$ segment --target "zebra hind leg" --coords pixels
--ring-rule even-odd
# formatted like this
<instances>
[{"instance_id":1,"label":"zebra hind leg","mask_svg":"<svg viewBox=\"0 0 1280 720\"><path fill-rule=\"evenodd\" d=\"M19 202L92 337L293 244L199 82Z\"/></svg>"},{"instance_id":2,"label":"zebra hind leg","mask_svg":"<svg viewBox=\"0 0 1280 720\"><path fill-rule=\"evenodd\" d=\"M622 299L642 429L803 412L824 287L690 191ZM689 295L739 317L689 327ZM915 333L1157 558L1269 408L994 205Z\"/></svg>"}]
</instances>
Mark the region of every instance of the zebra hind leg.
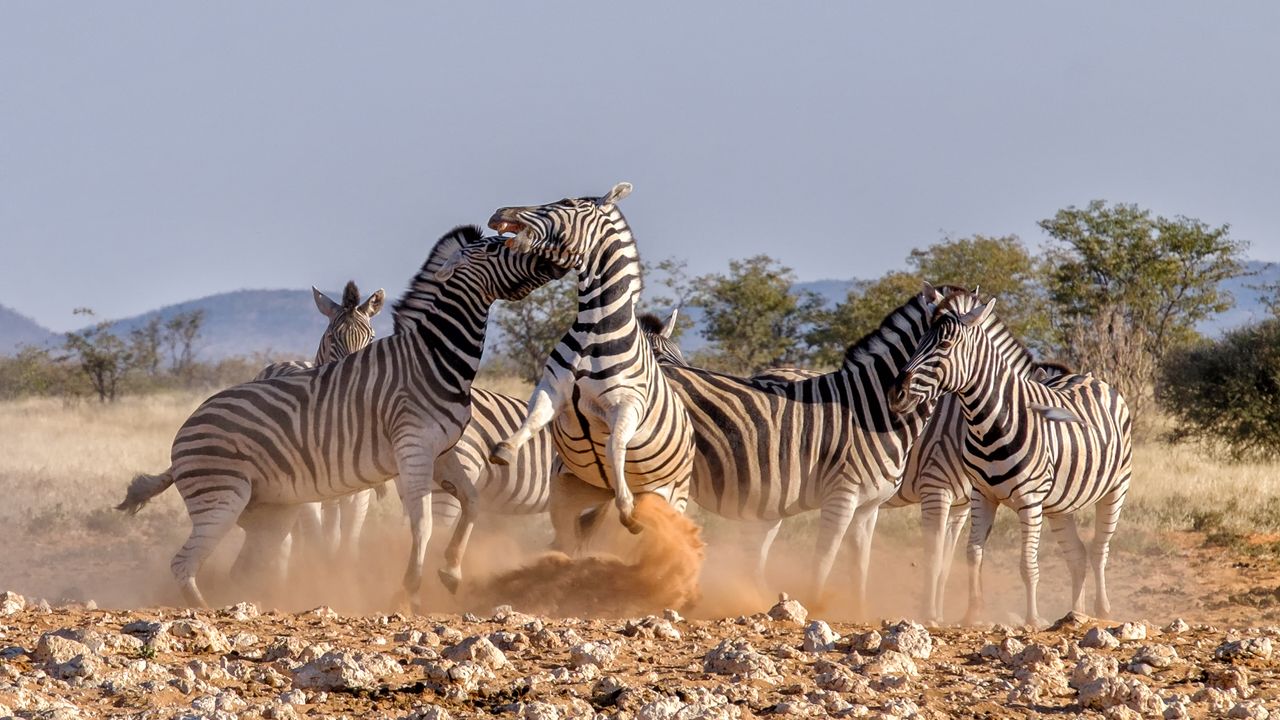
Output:
<instances>
[{"instance_id":1,"label":"zebra hind leg","mask_svg":"<svg viewBox=\"0 0 1280 720\"><path fill-rule=\"evenodd\" d=\"M203 608L209 607L196 583L196 576L218 543L235 524L248 503L251 495L250 483L243 477L223 475L219 476L202 476L186 483L179 480L177 484L183 496L192 524L190 535L171 561L171 571L180 585L186 602L190 605Z\"/></svg>"},{"instance_id":2,"label":"zebra hind leg","mask_svg":"<svg viewBox=\"0 0 1280 720\"><path fill-rule=\"evenodd\" d=\"M853 497L846 493L840 493L825 501L820 510L820 523L817 543L815 568L810 583L810 601L814 608L821 608L824 604L825 587L835 560L848 527L853 518L856 507Z\"/></svg>"},{"instance_id":3,"label":"zebra hind leg","mask_svg":"<svg viewBox=\"0 0 1280 720\"><path fill-rule=\"evenodd\" d=\"M248 508L240 516L239 523L245 530L246 536L232 569L232 578L250 597L266 606L272 606L280 600L288 568L291 545L290 532L296 524L301 506L271 506L263 505Z\"/></svg>"},{"instance_id":4,"label":"zebra hind leg","mask_svg":"<svg viewBox=\"0 0 1280 720\"><path fill-rule=\"evenodd\" d=\"M1037 598L1039 573L1038 560L1038 553L1041 530L1043 522L1043 511L1040 505L1034 504L1018 510L1022 536L1021 575L1025 587L1026 599L1025 622L1034 628L1039 628L1046 624L1039 614Z\"/></svg>"},{"instance_id":5,"label":"zebra hind leg","mask_svg":"<svg viewBox=\"0 0 1280 720\"><path fill-rule=\"evenodd\" d=\"M609 421L611 430L606 443L606 451L610 461L615 502L619 512L621 523L633 534L639 534L644 529L634 518L635 499L628 482L625 470L627 445L634 436L641 417L641 411L633 402L615 405Z\"/></svg>"},{"instance_id":6,"label":"zebra hind leg","mask_svg":"<svg viewBox=\"0 0 1280 720\"><path fill-rule=\"evenodd\" d=\"M949 511L946 541L937 586L935 605L938 621L943 622L946 590L951 568L955 558L955 552L970 513L969 503L957 506L952 506Z\"/></svg>"},{"instance_id":7,"label":"zebra hind leg","mask_svg":"<svg viewBox=\"0 0 1280 720\"><path fill-rule=\"evenodd\" d=\"M1111 608L1106 589L1105 573L1109 552L1109 543L1116 529L1127 491L1127 482L1106 495L1095 507L1095 533L1090 554L1096 584L1095 617L1105 618L1110 616Z\"/></svg>"},{"instance_id":8,"label":"zebra hind leg","mask_svg":"<svg viewBox=\"0 0 1280 720\"><path fill-rule=\"evenodd\" d=\"M950 503L951 499L949 495L934 492L922 495L920 505L924 555L924 569L923 619L927 622L941 622L940 584L943 573L942 567L946 562L945 556L949 523Z\"/></svg>"},{"instance_id":9,"label":"zebra hind leg","mask_svg":"<svg viewBox=\"0 0 1280 720\"><path fill-rule=\"evenodd\" d=\"M994 522L997 505L975 491L971 495L970 507L972 517L969 540L966 550L966 557L969 574L969 606L966 612L964 623L970 625L975 623L984 611L985 605L985 597L982 579L982 570L984 550Z\"/></svg>"}]
</instances>

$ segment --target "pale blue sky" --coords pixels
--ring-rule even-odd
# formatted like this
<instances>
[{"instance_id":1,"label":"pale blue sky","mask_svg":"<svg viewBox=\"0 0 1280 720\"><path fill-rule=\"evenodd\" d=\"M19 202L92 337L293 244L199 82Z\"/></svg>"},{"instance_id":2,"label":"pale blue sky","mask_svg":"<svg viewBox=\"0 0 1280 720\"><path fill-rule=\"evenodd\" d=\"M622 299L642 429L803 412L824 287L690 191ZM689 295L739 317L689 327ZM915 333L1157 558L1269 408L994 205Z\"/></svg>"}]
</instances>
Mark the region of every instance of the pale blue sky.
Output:
<instances>
[{"instance_id":1,"label":"pale blue sky","mask_svg":"<svg viewBox=\"0 0 1280 720\"><path fill-rule=\"evenodd\" d=\"M728 258L769 252L809 279L876 276L943 234L1014 233L1039 243L1036 220L1098 197L1232 225L1257 259L1280 260L1280 5L1273 3L712 3L339 3L310 1L262 3L0 3L0 301L58 330L76 325L71 309L85 304L112 318L223 290L263 287L338 287L348 278L398 294L436 236L459 222L483 223L495 207L601 193L624 178L637 188L624 205L646 257L686 256L695 272L720 270Z\"/></svg>"}]
</instances>

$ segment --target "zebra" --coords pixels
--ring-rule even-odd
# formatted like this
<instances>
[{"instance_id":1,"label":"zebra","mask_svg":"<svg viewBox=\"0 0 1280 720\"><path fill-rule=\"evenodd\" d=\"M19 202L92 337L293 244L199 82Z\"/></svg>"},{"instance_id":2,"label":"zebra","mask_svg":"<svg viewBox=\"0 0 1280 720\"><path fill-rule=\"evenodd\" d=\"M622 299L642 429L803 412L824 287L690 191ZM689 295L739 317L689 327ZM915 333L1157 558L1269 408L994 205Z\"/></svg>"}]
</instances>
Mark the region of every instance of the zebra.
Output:
<instances>
[{"instance_id":1,"label":"zebra","mask_svg":"<svg viewBox=\"0 0 1280 720\"><path fill-rule=\"evenodd\" d=\"M1132 456L1131 417L1123 397L1116 389L1091 375L1065 374L1043 383L1014 371L987 327L996 300L984 304L976 303L967 311L946 302L939 306L936 321L906 366L893 405L904 412L918 403L930 404L945 392L954 395L966 421L962 460L973 479L971 495L972 521L967 551L970 603L965 622L972 622L983 607L981 568L984 549L998 505L1008 505L1018 513L1022 532L1021 573L1026 591L1026 621L1041 626L1037 603L1039 535L1045 518L1066 554L1072 578L1073 609L1083 611L1087 551L1077 532L1075 513L1096 506L1095 539L1089 555L1097 588L1095 615L1105 617L1111 612L1105 584L1105 565L1131 477Z\"/></svg>"},{"instance_id":2,"label":"zebra","mask_svg":"<svg viewBox=\"0 0 1280 720\"><path fill-rule=\"evenodd\" d=\"M319 312L330 320L318 345L313 361L288 361L269 364L255 377L255 381L303 372L317 366L337 361L372 342L376 336L371 320L383 309L386 291L380 288L361 303L359 289L354 281L347 281L340 305L313 286L313 299ZM344 548L351 554L358 547L361 528L374 496L380 499L386 495L386 484L323 503L307 503L299 512L297 527L305 537L320 539L330 560L336 560Z\"/></svg>"},{"instance_id":3,"label":"zebra","mask_svg":"<svg viewBox=\"0 0 1280 720\"><path fill-rule=\"evenodd\" d=\"M751 523L760 550L755 569L756 584L763 590L766 558L784 518L819 509L821 521L809 591L820 601L839 547L851 523L854 527L856 601L865 608L865 586L871 538L879 506L896 492L909 450L923 429L930 409L928 404L903 415L889 410L887 393L931 321L932 312L941 297L960 289L923 284L922 290L888 315L878 328L848 348L840 369L820 375L787 367L746 379L672 363L670 352L664 352L661 371L683 401L692 419L696 450L692 487L693 501L714 514Z\"/></svg>"},{"instance_id":4,"label":"zebra","mask_svg":"<svg viewBox=\"0 0 1280 720\"><path fill-rule=\"evenodd\" d=\"M527 419L515 433L493 447L492 461L504 465L534 432L550 424L557 451L567 473L589 486L611 490L622 524L634 534L642 530L633 517L635 492L656 492L681 513L687 503L694 450L689 416L664 377L637 322L635 308L641 285L639 260L633 234L617 203L631 193L631 184L621 182L603 196L566 199L545 205L501 208L490 218L490 227L500 233L515 233L508 246L578 268L578 310L575 322L551 354L529 402ZM564 545L565 516L574 507L553 505L552 514L559 545ZM595 522L604 506L603 502L578 519L579 537Z\"/></svg>"},{"instance_id":5,"label":"zebra","mask_svg":"<svg viewBox=\"0 0 1280 720\"><path fill-rule=\"evenodd\" d=\"M323 364L336 361L372 342L375 336L372 320L383 308L386 292L380 288L361 303L357 284L349 280L343 291L342 304L336 303L313 285L313 299L319 312L330 320L322 336L313 361L288 361L269 364L255 376L254 380L261 380L301 372Z\"/></svg>"},{"instance_id":6,"label":"zebra","mask_svg":"<svg viewBox=\"0 0 1280 720\"><path fill-rule=\"evenodd\" d=\"M188 603L206 607L195 576L220 538L237 522L246 528L246 559L280 577L282 547L301 503L321 501L371 487L399 476L413 540L402 587L414 612L420 611L419 591L426 549L427 501L433 486L433 468L438 457L457 442L471 416L470 387L479 364L490 307L497 299L518 300L540 286L562 276L568 269L542 257L509 251L499 238L485 238L476 226L459 226L437 241L411 285L394 307L395 334L335 362L298 374L240 385L213 395L195 410L179 430L173 444L170 467L161 474L136 476L118 509L133 513L170 485L177 485L192 520L192 532L170 565Z\"/></svg>"}]
</instances>

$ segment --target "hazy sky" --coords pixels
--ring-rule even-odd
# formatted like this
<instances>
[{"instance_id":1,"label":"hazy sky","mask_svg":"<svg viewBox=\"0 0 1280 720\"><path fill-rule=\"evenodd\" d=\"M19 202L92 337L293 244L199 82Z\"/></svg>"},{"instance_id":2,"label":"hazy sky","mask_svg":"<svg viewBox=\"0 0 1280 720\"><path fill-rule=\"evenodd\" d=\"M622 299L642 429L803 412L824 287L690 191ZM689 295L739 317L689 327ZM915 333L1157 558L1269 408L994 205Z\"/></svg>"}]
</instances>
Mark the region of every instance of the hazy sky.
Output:
<instances>
[{"instance_id":1,"label":"hazy sky","mask_svg":"<svg viewBox=\"0 0 1280 720\"><path fill-rule=\"evenodd\" d=\"M338 286L349 277L398 295L436 237L457 223L483 223L494 208L604 192L619 179L636 185L624 206L646 257L684 256L696 272L720 270L728 258L769 252L794 268L802 279L872 277L901 264L908 250L949 234L1010 233L1040 243L1036 221L1064 206L1102 197L1231 225L1259 259L1280 260L1280 4L1176 2L1024 3L557 2L361 3L289 3L2 3L0 9L0 301L59 331L77 324L70 310L86 304L113 318L206 294L240 288Z\"/></svg>"}]
</instances>

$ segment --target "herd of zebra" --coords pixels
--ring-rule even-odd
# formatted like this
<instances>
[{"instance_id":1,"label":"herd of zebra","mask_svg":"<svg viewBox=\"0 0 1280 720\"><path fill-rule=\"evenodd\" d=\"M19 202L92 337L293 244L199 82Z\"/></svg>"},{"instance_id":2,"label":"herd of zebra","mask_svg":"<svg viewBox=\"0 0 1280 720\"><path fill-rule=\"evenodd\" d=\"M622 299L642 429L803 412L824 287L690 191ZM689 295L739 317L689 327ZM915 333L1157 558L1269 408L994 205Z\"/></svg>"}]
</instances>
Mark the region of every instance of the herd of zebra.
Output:
<instances>
[{"instance_id":1,"label":"herd of zebra","mask_svg":"<svg viewBox=\"0 0 1280 720\"><path fill-rule=\"evenodd\" d=\"M636 312L642 282L635 239L618 205L632 186L622 182L602 196L499 209L490 219L491 237L472 225L459 227L440 238L394 309L394 335L374 342L370 320L383 304L381 289L363 302L351 283L339 305L316 291L316 304L330 320L314 362L271 365L253 381L213 394L178 430L166 472L135 477L119 509L132 513L175 484L192 520L191 534L170 565L189 604L205 605L195 577L221 538L237 523L246 536L232 571L251 587L266 587L286 576L294 535L320 539L329 553L354 559L371 494L395 479L413 540L401 591L416 612L433 517L453 524L439 579L453 593L461 584L463 559L478 513L550 514L557 550L574 551L612 514L644 543L643 528L633 515L636 493L656 493L682 513L689 502L754 529L759 546L754 579L764 589L767 556L783 519L818 509L821 523L807 592L819 599L851 525L855 603L864 609L872 536L880 506L921 505L925 556L924 619L941 621L946 574L968 517L969 622L983 610L982 556L998 505L1008 505L1020 516L1027 622L1037 623L1038 542L1045 518L1069 560L1074 610L1083 611L1086 564L1096 579L1096 616L1110 612L1104 578L1108 549L1131 476L1131 420L1122 396L1101 379L1037 361L993 313L995 302L956 286L928 286L885 317L877 329L850 345L839 369L825 373L783 368L744 379L690 366L670 337L676 313L665 322ZM578 306L575 321L551 353L528 403L471 386L481 360L489 311L496 300L514 301L572 271L577 275ZM1075 514L1095 507L1096 532L1088 550L1077 533Z\"/></svg>"}]
</instances>

